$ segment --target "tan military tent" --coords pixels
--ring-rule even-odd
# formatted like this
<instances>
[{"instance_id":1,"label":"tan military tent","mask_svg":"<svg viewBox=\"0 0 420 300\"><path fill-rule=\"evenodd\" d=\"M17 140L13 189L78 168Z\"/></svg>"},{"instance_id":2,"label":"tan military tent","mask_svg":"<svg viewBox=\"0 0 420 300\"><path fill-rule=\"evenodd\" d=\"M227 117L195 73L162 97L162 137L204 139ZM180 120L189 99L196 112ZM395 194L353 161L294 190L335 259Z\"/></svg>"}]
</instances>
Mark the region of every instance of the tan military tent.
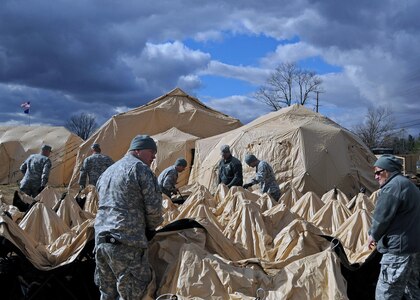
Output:
<instances>
[{"instance_id":1,"label":"tan military tent","mask_svg":"<svg viewBox=\"0 0 420 300\"><path fill-rule=\"evenodd\" d=\"M152 163L151 167L155 174L159 174L166 168L174 164L177 159L178 158L182 157L187 160L188 164L186 169L181 173L179 173L177 184L178 187L183 186L187 184L193 159L193 156L195 148L195 141L200 138L181 131L176 128L172 128L162 133L151 136L157 142L158 151L156 158Z\"/></svg>"},{"instance_id":2,"label":"tan military tent","mask_svg":"<svg viewBox=\"0 0 420 300\"><path fill-rule=\"evenodd\" d=\"M67 185L70 181L75 162L78 149L83 142L83 140L63 127L41 126L2 126L0 129L0 184L6 184L15 183L21 180L23 176L19 169L20 166L29 155L40 152L42 144L48 144L52 146L53 150L50 156L52 167L48 184L51 185Z\"/></svg>"},{"instance_id":3,"label":"tan military tent","mask_svg":"<svg viewBox=\"0 0 420 300\"><path fill-rule=\"evenodd\" d=\"M242 161L246 153L254 153L259 159L268 161L274 169L278 183L282 186L291 186L304 193L311 190L320 196L335 186L351 198L364 186L370 194L378 187L372 175L372 164L375 160L375 156L371 152L358 137L329 119L302 106L295 105L263 116L248 124L224 134L196 141L196 148L195 163L188 183L198 183L207 187L214 193L217 183L217 165L220 158L220 146L224 144L230 145L233 155ZM244 177L245 182L255 175L255 170L243 163Z\"/></svg>"},{"instance_id":4,"label":"tan military tent","mask_svg":"<svg viewBox=\"0 0 420 300\"><path fill-rule=\"evenodd\" d=\"M109 120L86 141L80 148L73 174L71 184L75 184L78 180L80 167L83 161L90 153L90 148L93 143L100 143L104 154L110 155L115 161L121 158L127 151L131 140L135 135L142 134L155 135L166 131L173 127L183 132L202 138L208 137L229 131L237 128L242 125L240 121L210 108L205 105L197 99L187 94L180 89L176 88L167 94L160 97L144 105L124 113L115 115Z\"/></svg>"}]
</instances>

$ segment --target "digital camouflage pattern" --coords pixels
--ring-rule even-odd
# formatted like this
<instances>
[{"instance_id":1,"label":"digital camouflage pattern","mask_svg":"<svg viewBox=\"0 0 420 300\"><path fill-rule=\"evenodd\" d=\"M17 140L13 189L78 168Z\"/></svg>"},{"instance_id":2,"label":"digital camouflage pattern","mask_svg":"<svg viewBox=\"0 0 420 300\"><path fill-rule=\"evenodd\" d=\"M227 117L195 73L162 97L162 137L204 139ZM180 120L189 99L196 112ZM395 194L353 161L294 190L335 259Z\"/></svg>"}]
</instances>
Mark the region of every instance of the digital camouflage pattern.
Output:
<instances>
[{"instance_id":1,"label":"digital camouflage pattern","mask_svg":"<svg viewBox=\"0 0 420 300\"><path fill-rule=\"evenodd\" d=\"M126 290L132 288L133 294L143 287L138 282L143 281L145 286L149 281L146 269L150 268L147 259L141 259L135 256L139 253L145 253L148 246L148 241L146 237L146 230L153 231L162 221L162 195L158 186L156 177L147 165L129 152L121 159L112 165L102 174L97 183L99 206L94 225L95 230L96 254L98 281L101 292L101 299L117 299L115 298L107 298L107 292L112 294L118 289L121 298ZM110 235L119 241L121 245L105 244L98 243L104 237ZM120 291L119 286L124 285L124 291ZM137 274L146 274L143 276L137 277ZM134 297L140 299L140 293ZM133 299L131 296L123 299Z\"/></svg>"},{"instance_id":2,"label":"digital camouflage pattern","mask_svg":"<svg viewBox=\"0 0 420 300\"><path fill-rule=\"evenodd\" d=\"M383 255L381 262L381 267L378 282L377 282L375 298L380 300L391 299L403 299L403 294L405 299L420 299L420 289L419 285L420 279L420 257L418 253L414 254L400 255L396 255L387 253Z\"/></svg>"},{"instance_id":3,"label":"digital camouflage pattern","mask_svg":"<svg viewBox=\"0 0 420 300\"><path fill-rule=\"evenodd\" d=\"M236 186L242 186L243 182L242 163L236 158L232 156L228 160L221 159L218 166L219 174L218 180L218 184L223 183L229 187Z\"/></svg>"},{"instance_id":4,"label":"digital camouflage pattern","mask_svg":"<svg viewBox=\"0 0 420 300\"><path fill-rule=\"evenodd\" d=\"M277 202L280 198L281 194L277 180L276 182L275 174L271 166L265 161L261 160L256 167L256 174L255 178L253 178L251 182L254 184L259 183L260 187L262 193L269 193Z\"/></svg>"},{"instance_id":5,"label":"digital camouflage pattern","mask_svg":"<svg viewBox=\"0 0 420 300\"><path fill-rule=\"evenodd\" d=\"M83 162L80 172L79 185L85 187L87 180L87 176L89 179L89 184L96 185L97 181L102 173L110 166L115 162L108 156L98 153L94 153L86 158Z\"/></svg>"},{"instance_id":6,"label":"digital camouflage pattern","mask_svg":"<svg viewBox=\"0 0 420 300\"><path fill-rule=\"evenodd\" d=\"M171 166L167 168L159 175L158 180L159 188L160 186L161 191L169 197L171 197L171 194L176 194L177 189L176 188L176 184L178 177L178 173L175 166Z\"/></svg>"},{"instance_id":7,"label":"digital camouflage pattern","mask_svg":"<svg viewBox=\"0 0 420 300\"><path fill-rule=\"evenodd\" d=\"M49 158L41 154L31 154L20 167L20 171L24 174L24 176L20 183L20 190L30 196L35 197L40 191L41 187L45 187L48 182L50 170L51 170L51 162Z\"/></svg>"},{"instance_id":8,"label":"digital camouflage pattern","mask_svg":"<svg viewBox=\"0 0 420 300\"><path fill-rule=\"evenodd\" d=\"M124 245L101 244L96 247L96 258L95 281L96 285L99 286L101 293L101 300L116 299L142 299L152 278L151 270L149 265L148 250Z\"/></svg>"}]
</instances>

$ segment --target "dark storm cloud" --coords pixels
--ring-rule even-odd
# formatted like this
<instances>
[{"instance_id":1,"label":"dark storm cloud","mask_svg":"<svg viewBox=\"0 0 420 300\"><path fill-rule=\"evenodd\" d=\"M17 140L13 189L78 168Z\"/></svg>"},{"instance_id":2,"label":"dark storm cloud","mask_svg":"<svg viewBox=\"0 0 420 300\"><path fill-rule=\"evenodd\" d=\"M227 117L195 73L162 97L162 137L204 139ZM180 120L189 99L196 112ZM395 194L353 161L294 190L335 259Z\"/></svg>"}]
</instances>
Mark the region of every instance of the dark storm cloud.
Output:
<instances>
[{"instance_id":1,"label":"dark storm cloud","mask_svg":"<svg viewBox=\"0 0 420 300\"><path fill-rule=\"evenodd\" d=\"M130 51L129 43L125 42L123 38L112 30L113 21L118 21L118 15L113 18L111 12L101 11L100 18L95 16L95 7L87 4L80 5L74 4L66 4L74 2L24 1L10 1L1 4L0 17L0 82L10 83L74 93L88 93L100 90L109 93L119 93L123 91L136 89L134 77L130 75L129 68L118 59L117 53ZM143 40L138 40L138 47L142 47Z\"/></svg>"},{"instance_id":2,"label":"dark storm cloud","mask_svg":"<svg viewBox=\"0 0 420 300\"><path fill-rule=\"evenodd\" d=\"M32 117L34 122L61 126L72 113L91 112L102 122L115 113L141 105L167 92L177 86L194 95L201 85L200 76L207 74L240 80L257 87L278 63L293 58L304 59L317 55L330 64L341 68L342 72L325 75L326 93L322 95L325 107L356 108L360 111L376 103L393 105L396 112L402 115L419 111L412 105L419 90L418 78L420 61L418 56L420 23L417 16L420 6L417 1L354 1L348 2L299 0L295 1L253 0L229 1L137 1L85 0L63 1L36 0L32 1L6 0L0 4L0 123L19 124L26 120L19 105L24 101L33 102ZM204 43L210 39L223 40L225 33L268 36L278 40L279 46L275 53L267 53L259 66L230 65L226 62L217 60L208 53L187 48L182 41L196 39ZM241 102L242 108L235 116L246 120L257 111L250 100L250 95L235 95L216 100L210 95L201 95L216 107L226 108L225 103ZM301 44L288 48L282 46L285 40L298 40Z\"/></svg>"}]
</instances>

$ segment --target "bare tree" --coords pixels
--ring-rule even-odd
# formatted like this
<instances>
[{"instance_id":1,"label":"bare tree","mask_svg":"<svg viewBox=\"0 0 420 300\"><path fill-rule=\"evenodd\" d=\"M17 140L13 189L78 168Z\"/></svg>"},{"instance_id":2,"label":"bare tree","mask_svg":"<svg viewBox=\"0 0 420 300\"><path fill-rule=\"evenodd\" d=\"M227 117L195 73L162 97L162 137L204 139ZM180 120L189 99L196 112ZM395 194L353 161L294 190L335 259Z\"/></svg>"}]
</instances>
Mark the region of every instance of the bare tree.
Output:
<instances>
[{"instance_id":1,"label":"bare tree","mask_svg":"<svg viewBox=\"0 0 420 300\"><path fill-rule=\"evenodd\" d=\"M384 147L392 145L393 136L395 136L395 122L392 113L389 108L381 107L375 108L369 108L366 116L363 123L355 126L354 131L363 141L369 148L380 147Z\"/></svg>"},{"instance_id":2,"label":"bare tree","mask_svg":"<svg viewBox=\"0 0 420 300\"><path fill-rule=\"evenodd\" d=\"M84 140L85 140L90 137L90 135L94 133L94 132L98 126L95 117L92 115L84 113L79 114L81 115L75 115L71 116L69 120L66 122L65 127L80 137Z\"/></svg>"},{"instance_id":3,"label":"bare tree","mask_svg":"<svg viewBox=\"0 0 420 300\"><path fill-rule=\"evenodd\" d=\"M298 85L299 91L299 100L301 105L305 105L306 102L309 98L310 93L322 92L321 91L320 87L322 83L322 80L317 76L315 72L303 70L298 70L296 74L296 76L295 80Z\"/></svg>"},{"instance_id":4,"label":"bare tree","mask_svg":"<svg viewBox=\"0 0 420 300\"><path fill-rule=\"evenodd\" d=\"M284 106L290 106L294 102L304 105L309 98L311 93L319 92L321 89L322 80L317 76L315 72L301 69L294 63L281 63L270 76L265 84L254 94L254 98L258 101L270 106L275 112Z\"/></svg>"}]
</instances>

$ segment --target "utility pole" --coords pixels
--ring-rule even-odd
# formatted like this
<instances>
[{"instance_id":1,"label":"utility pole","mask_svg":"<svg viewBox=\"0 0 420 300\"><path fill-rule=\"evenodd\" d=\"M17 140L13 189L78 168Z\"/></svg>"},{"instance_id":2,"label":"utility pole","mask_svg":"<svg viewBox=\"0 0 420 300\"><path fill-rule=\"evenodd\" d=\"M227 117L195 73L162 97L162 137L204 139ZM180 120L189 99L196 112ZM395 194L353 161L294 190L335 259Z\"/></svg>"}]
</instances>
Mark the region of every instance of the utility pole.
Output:
<instances>
[{"instance_id":1,"label":"utility pole","mask_svg":"<svg viewBox=\"0 0 420 300\"><path fill-rule=\"evenodd\" d=\"M321 92L317 91L316 92L316 110L317 114L319 110L319 93Z\"/></svg>"}]
</instances>

